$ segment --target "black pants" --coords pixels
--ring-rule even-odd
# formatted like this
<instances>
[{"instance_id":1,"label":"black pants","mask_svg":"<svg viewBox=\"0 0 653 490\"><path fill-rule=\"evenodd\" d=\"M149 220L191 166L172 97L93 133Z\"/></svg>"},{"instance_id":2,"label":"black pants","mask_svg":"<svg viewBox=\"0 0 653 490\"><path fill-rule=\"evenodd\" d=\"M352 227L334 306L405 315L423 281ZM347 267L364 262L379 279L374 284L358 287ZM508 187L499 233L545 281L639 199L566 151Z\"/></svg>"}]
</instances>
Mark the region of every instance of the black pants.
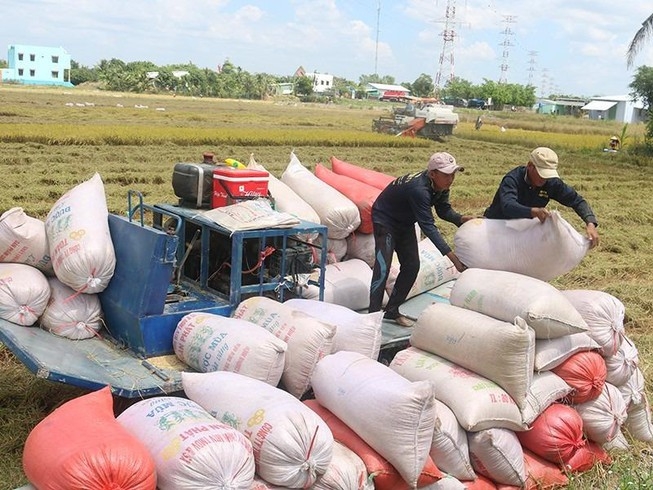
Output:
<instances>
[{"instance_id":1,"label":"black pants","mask_svg":"<svg viewBox=\"0 0 653 490\"><path fill-rule=\"evenodd\" d=\"M399 316L399 307L406 299L417 277L420 266L419 251L415 227L399 230L394 230L374 221L375 260L370 291L370 297L369 312L375 312L381 310L384 293L392 262L393 252L396 252L400 265L400 270L385 309L385 317L391 319Z\"/></svg>"}]
</instances>

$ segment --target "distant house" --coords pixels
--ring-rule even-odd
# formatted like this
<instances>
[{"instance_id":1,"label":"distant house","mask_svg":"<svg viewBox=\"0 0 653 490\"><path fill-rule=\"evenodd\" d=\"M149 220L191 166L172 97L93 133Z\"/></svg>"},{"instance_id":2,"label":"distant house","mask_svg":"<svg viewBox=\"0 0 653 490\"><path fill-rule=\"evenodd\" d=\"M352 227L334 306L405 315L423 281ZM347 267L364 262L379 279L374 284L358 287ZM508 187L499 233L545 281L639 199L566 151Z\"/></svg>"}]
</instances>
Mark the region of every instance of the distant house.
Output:
<instances>
[{"instance_id":1,"label":"distant house","mask_svg":"<svg viewBox=\"0 0 653 490\"><path fill-rule=\"evenodd\" d=\"M50 85L72 87L70 80L71 57L62 47L48 47L24 45L10 45L8 49L7 62L8 68L0 69L0 82L10 82L34 85Z\"/></svg>"},{"instance_id":2,"label":"distant house","mask_svg":"<svg viewBox=\"0 0 653 490\"><path fill-rule=\"evenodd\" d=\"M332 92L334 89L334 76L329 74L324 74L315 72L313 73L305 73L304 77L305 76L313 80L313 90L315 93Z\"/></svg>"},{"instance_id":3,"label":"distant house","mask_svg":"<svg viewBox=\"0 0 653 490\"><path fill-rule=\"evenodd\" d=\"M276 96L287 95L292 95L294 91L294 84L291 82L284 82L280 83L273 84L274 91Z\"/></svg>"},{"instance_id":4,"label":"distant house","mask_svg":"<svg viewBox=\"0 0 653 490\"><path fill-rule=\"evenodd\" d=\"M564 98L553 100L545 99L539 99L535 107L536 112L541 114L564 115L571 115L575 116L581 113L581 109L587 102L586 100L573 98L567 99Z\"/></svg>"},{"instance_id":5,"label":"distant house","mask_svg":"<svg viewBox=\"0 0 653 490\"><path fill-rule=\"evenodd\" d=\"M373 83L368 83L365 90L368 98L389 99L400 99L410 95L410 90L400 85Z\"/></svg>"},{"instance_id":6,"label":"distant house","mask_svg":"<svg viewBox=\"0 0 653 490\"><path fill-rule=\"evenodd\" d=\"M601 119L606 120L614 120L625 123L635 123L647 121L647 110L642 101L633 99L631 96L624 95L597 97L593 98L585 105L581 109L587 113L589 119L597 120Z\"/></svg>"}]
</instances>

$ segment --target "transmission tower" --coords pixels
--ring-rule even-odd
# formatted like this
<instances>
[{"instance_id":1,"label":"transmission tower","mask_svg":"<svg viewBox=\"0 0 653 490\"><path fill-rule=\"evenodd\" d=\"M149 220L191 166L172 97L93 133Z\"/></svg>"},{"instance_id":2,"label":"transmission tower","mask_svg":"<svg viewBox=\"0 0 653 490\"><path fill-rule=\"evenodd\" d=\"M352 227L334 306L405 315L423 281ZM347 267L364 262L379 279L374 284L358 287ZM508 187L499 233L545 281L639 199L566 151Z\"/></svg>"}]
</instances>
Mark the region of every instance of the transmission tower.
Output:
<instances>
[{"instance_id":1,"label":"transmission tower","mask_svg":"<svg viewBox=\"0 0 653 490\"><path fill-rule=\"evenodd\" d=\"M527 86L534 87L533 79L534 77L534 73L536 70L535 65L536 67L536 58L539 52L535 51L529 51L528 54L530 58L528 64L529 62L528 75L528 82Z\"/></svg>"},{"instance_id":2,"label":"transmission tower","mask_svg":"<svg viewBox=\"0 0 653 490\"><path fill-rule=\"evenodd\" d=\"M547 92L549 89L549 80L548 71L545 67L542 71L541 80L541 96L546 98L549 94Z\"/></svg>"},{"instance_id":3,"label":"transmission tower","mask_svg":"<svg viewBox=\"0 0 653 490\"><path fill-rule=\"evenodd\" d=\"M501 70L501 74L499 79L499 83L507 83L507 72L509 67L508 63L509 53L509 48L514 45L512 42L512 37L514 34L509 25L516 22L516 17L509 15L504 15L504 20L503 21L506 25L506 26L503 32L504 37L500 45L503 46L502 63L500 66Z\"/></svg>"},{"instance_id":4,"label":"transmission tower","mask_svg":"<svg viewBox=\"0 0 653 490\"><path fill-rule=\"evenodd\" d=\"M439 93L444 75L449 80L453 80L454 76L454 41L456 34L454 29L455 21L455 0L447 0L447 3L444 22L444 29L441 34L443 38L442 50L439 59L438 69L434 81L435 95Z\"/></svg>"}]
</instances>

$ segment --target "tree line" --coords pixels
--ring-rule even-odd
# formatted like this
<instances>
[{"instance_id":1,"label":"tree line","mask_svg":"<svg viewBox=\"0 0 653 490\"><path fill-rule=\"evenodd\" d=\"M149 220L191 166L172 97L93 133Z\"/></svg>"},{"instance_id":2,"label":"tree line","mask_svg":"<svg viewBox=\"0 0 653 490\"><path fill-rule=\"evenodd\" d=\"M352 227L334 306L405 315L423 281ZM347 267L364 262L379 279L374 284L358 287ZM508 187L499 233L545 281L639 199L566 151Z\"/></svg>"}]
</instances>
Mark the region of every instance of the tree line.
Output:
<instances>
[{"instance_id":1,"label":"tree line","mask_svg":"<svg viewBox=\"0 0 653 490\"><path fill-rule=\"evenodd\" d=\"M125 62L119 59L101 60L95 67L86 67L72 60L70 80L75 86L89 81L98 83L100 88L113 91L144 93L171 93L194 96L226 98L261 99L274 95L276 86L283 83L293 83L293 94L306 99L317 99L321 97L345 97L366 98L368 83L376 83L400 85L410 90L412 95L419 97L451 97L492 99L494 105L532 106L535 102L535 87L516 84L498 83L486 79L480 86L459 78L451 79L436 95L432 76L423 73L415 81L397 84L393 76L371 74L361 75L357 82L334 76L334 84L329 92L317 94L313 92L313 79L308 76L278 76L265 73L251 73L227 60L218 70L198 67L190 63L161 66L146 61Z\"/></svg>"}]
</instances>

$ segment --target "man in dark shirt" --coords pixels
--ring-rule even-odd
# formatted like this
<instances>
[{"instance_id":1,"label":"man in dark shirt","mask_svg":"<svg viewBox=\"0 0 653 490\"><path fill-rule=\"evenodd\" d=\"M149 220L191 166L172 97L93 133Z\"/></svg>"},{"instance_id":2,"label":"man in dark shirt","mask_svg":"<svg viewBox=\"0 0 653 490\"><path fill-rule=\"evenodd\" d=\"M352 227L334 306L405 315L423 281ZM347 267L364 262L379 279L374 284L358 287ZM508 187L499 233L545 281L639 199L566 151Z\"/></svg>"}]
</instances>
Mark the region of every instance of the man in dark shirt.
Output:
<instances>
[{"instance_id":1,"label":"man in dark shirt","mask_svg":"<svg viewBox=\"0 0 653 490\"><path fill-rule=\"evenodd\" d=\"M543 223L551 214L546 208L550 198L565 206L570 207L581 217L586 224L586 233L590 241L590 248L599 245L599 238L597 230L598 223L592 209L582 196L570 186L563 182L557 171L558 157L554 151L545 147L539 147L531 152L529 161L526 166L520 166L513 169L504 176L490 206L484 212L485 218L498 219L537 218Z\"/></svg>"},{"instance_id":2,"label":"man in dark shirt","mask_svg":"<svg viewBox=\"0 0 653 490\"><path fill-rule=\"evenodd\" d=\"M400 265L400 270L386 306L384 318L392 320L402 326L412 326L412 321L399 313L399 307L405 300L417 277L420 266L420 260L416 230L414 224L418 223L421 230L433 243L440 252L451 260L457 270L462 271L466 268L460 261L441 235L435 224L432 207L440 218L459 226L473 217L463 216L454 211L449 201L449 189L454 180L456 172L464 170L449 153L441 152L431 155L426 170L402 176L390 183L379 195L372 207L372 218L375 243L375 261L370 291L369 312L380 312L394 252L396 252Z\"/></svg>"}]
</instances>

